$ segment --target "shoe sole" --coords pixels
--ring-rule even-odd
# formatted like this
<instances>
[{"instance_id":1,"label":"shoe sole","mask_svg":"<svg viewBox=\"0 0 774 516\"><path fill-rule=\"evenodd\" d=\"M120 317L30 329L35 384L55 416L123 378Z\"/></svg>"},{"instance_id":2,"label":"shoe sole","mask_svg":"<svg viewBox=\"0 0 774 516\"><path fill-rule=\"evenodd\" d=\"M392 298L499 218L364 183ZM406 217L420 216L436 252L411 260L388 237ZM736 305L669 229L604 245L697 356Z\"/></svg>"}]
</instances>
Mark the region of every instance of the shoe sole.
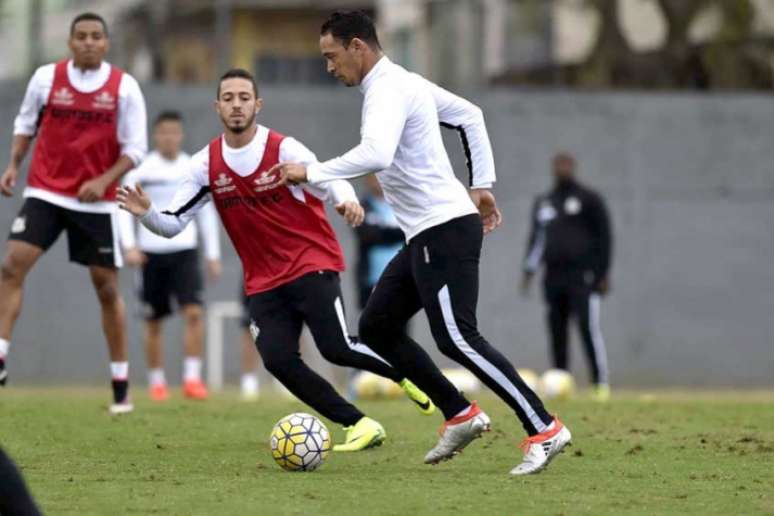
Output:
<instances>
[{"instance_id":1,"label":"shoe sole","mask_svg":"<svg viewBox=\"0 0 774 516\"><path fill-rule=\"evenodd\" d=\"M134 408L133 404L128 406L121 406L115 409L112 405L109 409L109 413L112 415L120 415L127 414L133 412Z\"/></svg>"},{"instance_id":2,"label":"shoe sole","mask_svg":"<svg viewBox=\"0 0 774 516\"><path fill-rule=\"evenodd\" d=\"M491 431L491 422L483 425L480 430L475 433L467 440L463 442L449 454L441 457L433 461L426 462L426 464L432 465L436 465L442 462L448 461L454 458L456 455L461 454L465 447L466 447L476 439L481 438L483 433Z\"/></svg>"}]
</instances>

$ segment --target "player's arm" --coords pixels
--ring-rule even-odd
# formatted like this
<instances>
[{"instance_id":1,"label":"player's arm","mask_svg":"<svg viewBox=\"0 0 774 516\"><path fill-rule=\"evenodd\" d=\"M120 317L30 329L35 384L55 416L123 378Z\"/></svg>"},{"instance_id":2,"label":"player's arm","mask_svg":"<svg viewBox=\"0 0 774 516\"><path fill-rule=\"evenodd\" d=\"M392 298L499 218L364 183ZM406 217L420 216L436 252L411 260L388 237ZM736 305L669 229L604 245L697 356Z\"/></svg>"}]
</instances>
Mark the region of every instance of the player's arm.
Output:
<instances>
[{"instance_id":1,"label":"player's arm","mask_svg":"<svg viewBox=\"0 0 774 516\"><path fill-rule=\"evenodd\" d=\"M138 184L134 186L128 185L119 189L117 196L119 207L135 216L141 224L154 233L167 238L171 238L183 231L199 210L207 204L211 197L209 188L208 171L208 152L206 148L191 159L188 174L177 191L170 205L161 211L153 205L150 198Z\"/></svg>"},{"instance_id":2,"label":"player's arm","mask_svg":"<svg viewBox=\"0 0 774 516\"><path fill-rule=\"evenodd\" d=\"M360 143L342 156L320 163L315 163L308 166L293 162L280 163L273 168L282 171L284 181L290 183L308 183L315 184L338 179L351 179L388 168L393 161L407 117L408 101L407 94L397 87L388 83L380 83L369 89L364 99Z\"/></svg>"},{"instance_id":3,"label":"player's arm","mask_svg":"<svg viewBox=\"0 0 774 516\"><path fill-rule=\"evenodd\" d=\"M221 257L220 236L218 217L216 210L213 204L207 203L200 209L196 215L197 224L202 237L204 253L208 277L213 280L219 279L222 273Z\"/></svg>"},{"instance_id":4,"label":"player's arm","mask_svg":"<svg viewBox=\"0 0 774 516\"><path fill-rule=\"evenodd\" d=\"M434 98L440 123L444 127L456 130L459 134L466 160L468 171L468 183L471 198L481 215L485 233L491 232L501 224L502 216L497 206L495 198L490 190L496 180L495 168L492 148L486 127L482 110L477 106L469 101L452 93L429 81L425 80Z\"/></svg>"},{"instance_id":5,"label":"player's arm","mask_svg":"<svg viewBox=\"0 0 774 516\"><path fill-rule=\"evenodd\" d=\"M495 167L492 148L486 127L483 112L480 108L471 102L444 89L430 81L426 81L435 101L440 124L445 128L456 130L459 136L465 154L468 171L468 186L472 189L490 189L496 180Z\"/></svg>"},{"instance_id":6,"label":"player's arm","mask_svg":"<svg viewBox=\"0 0 774 516\"><path fill-rule=\"evenodd\" d=\"M124 253L124 258L127 265L136 267L144 264L147 258L139 248L137 243L136 232L136 225L133 216L128 212L124 210L119 210L117 217L119 240ZM133 185L139 182L141 170L141 166L124 176L123 185Z\"/></svg>"},{"instance_id":7,"label":"player's arm","mask_svg":"<svg viewBox=\"0 0 774 516\"><path fill-rule=\"evenodd\" d=\"M314 185L306 183L302 187L308 192L323 201L333 205L337 211L351 226L356 227L363 223L364 211L351 184L345 180L333 180ZM280 160L284 162L294 162L307 167L318 163L315 154L301 143L293 138L285 138L280 148Z\"/></svg>"},{"instance_id":8,"label":"player's arm","mask_svg":"<svg viewBox=\"0 0 774 516\"><path fill-rule=\"evenodd\" d=\"M609 278L609 273L611 262L613 243L612 227L608 209L603 199L598 194L593 193L588 204L589 210L590 226L594 239L594 271L597 282L595 288L603 294L607 293L610 287Z\"/></svg>"},{"instance_id":9,"label":"player's arm","mask_svg":"<svg viewBox=\"0 0 774 516\"><path fill-rule=\"evenodd\" d=\"M0 193L5 196L11 196L19 176L19 169L31 146L32 141L36 132L39 118L45 102L42 91L45 86L46 74L53 75L53 69L49 70L42 66L33 75L29 82L18 114L14 122L14 128L9 161L3 174L0 178Z\"/></svg>"},{"instance_id":10,"label":"player's arm","mask_svg":"<svg viewBox=\"0 0 774 516\"><path fill-rule=\"evenodd\" d=\"M95 202L100 200L109 186L119 180L130 170L139 165L147 151L147 116L144 98L139 86L134 78L124 74L121 85L125 94L119 98L119 104L117 126L117 136L121 154L116 163L98 177L83 183L78 191L78 199L83 202Z\"/></svg>"},{"instance_id":11,"label":"player's arm","mask_svg":"<svg viewBox=\"0 0 774 516\"><path fill-rule=\"evenodd\" d=\"M542 260L545 243L545 228L541 227L538 221L537 214L540 199L536 199L533 205L530 218L531 222L522 269L523 271L521 287L523 293L528 292L532 279L540 266Z\"/></svg>"}]
</instances>

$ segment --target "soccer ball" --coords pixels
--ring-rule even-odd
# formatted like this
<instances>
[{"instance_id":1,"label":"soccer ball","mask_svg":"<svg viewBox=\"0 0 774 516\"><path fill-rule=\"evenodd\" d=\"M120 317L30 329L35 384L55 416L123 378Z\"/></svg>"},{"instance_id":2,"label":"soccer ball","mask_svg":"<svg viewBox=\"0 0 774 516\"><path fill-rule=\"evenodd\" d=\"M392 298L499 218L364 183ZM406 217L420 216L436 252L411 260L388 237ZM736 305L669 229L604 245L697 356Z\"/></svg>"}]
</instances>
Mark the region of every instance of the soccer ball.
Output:
<instances>
[{"instance_id":1,"label":"soccer ball","mask_svg":"<svg viewBox=\"0 0 774 516\"><path fill-rule=\"evenodd\" d=\"M331 441L329 432L324 423L315 416L305 413L293 413L283 418L276 423L271 434L270 441L272 456L277 464L286 471L311 471L319 467L327 457L331 449Z\"/></svg>"},{"instance_id":2,"label":"soccer ball","mask_svg":"<svg viewBox=\"0 0 774 516\"><path fill-rule=\"evenodd\" d=\"M537 375L532 369L521 368L516 371L522 379L529 388L533 391L538 391L539 379Z\"/></svg>"},{"instance_id":3,"label":"soccer ball","mask_svg":"<svg viewBox=\"0 0 774 516\"><path fill-rule=\"evenodd\" d=\"M461 393L470 394L478 392L481 390L481 383L475 375L466 369L462 368L445 368L440 371Z\"/></svg>"},{"instance_id":4,"label":"soccer ball","mask_svg":"<svg viewBox=\"0 0 774 516\"><path fill-rule=\"evenodd\" d=\"M557 369L550 369L544 373L540 379L540 389L543 395L549 399L568 399L575 393L575 383L571 374L565 370Z\"/></svg>"}]
</instances>

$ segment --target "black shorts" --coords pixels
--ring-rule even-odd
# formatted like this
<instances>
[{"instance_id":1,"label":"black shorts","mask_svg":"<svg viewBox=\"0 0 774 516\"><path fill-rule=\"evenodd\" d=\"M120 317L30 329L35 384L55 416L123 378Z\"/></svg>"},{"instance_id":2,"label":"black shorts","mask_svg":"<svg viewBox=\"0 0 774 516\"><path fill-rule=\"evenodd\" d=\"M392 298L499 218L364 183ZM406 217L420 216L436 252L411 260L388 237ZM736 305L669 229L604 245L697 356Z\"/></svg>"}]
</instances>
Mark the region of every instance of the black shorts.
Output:
<instances>
[{"instance_id":1,"label":"black shorts","mask_svg":"<svg viewBox=\"0 0 774 516\"><path fill-rule=\"evenodd\" d=\"M114 227L114 214L81 212L64 208L38 198L27 198L12 225L8 240L16 240L25 242L40 248L45 252L53 245L63 231L67 230L67 235L70 261L87 266L120 267L122 263L122 257L117 244L117 232Z\"/></svg>"},{"instance_id":2,"label":"black shorts","mask_svg":"<svg viewBox=\"0 0 774 516\"><path fill-rule=\"evenodd\" d=\"M249 304L247 295L244 286L244 282L240 286L240 295L243 311L242 316L240 320L240 324L244 329L248 329L250 325Z\"/></svg>"},{"instance_id":3,"label":"black shorts","mask_svg":"<svg viewBox=\"0 0 774 516\"><path fill-rule=\"evenodd\" d=\"M187 305L202 305L203 278L199 265L198 253L195 249L168 253L146 253L147 261L142 268L142 284L140 290L140 298L143 304L143 316L149 320L158 320L171 314L173 310L173 301L180 307Z\"/></svg>"}]
</instances>

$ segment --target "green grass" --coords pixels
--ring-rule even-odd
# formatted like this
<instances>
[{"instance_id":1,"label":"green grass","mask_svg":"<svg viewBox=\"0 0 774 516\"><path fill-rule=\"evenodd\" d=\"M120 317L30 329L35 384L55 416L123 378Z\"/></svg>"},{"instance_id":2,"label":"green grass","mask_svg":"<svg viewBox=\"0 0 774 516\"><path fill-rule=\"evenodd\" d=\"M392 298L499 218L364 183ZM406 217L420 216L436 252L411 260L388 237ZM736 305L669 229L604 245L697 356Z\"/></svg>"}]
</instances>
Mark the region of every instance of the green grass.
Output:
<instances>
[{"instance_id":1,"label":"green grass","mask_svg":"<svg viewBox=\"0 0 774 516\"><path fill-rule=\"evenodd\" d=\"M774 393L691 394L687 393L622 394L605 406L581 399L550 405L573 431L575 443L542 474L525 478L510 478L507 473L521 457L517 445L523 434L507 408L487 394L478 399L492 417L495 429L453 461L432 468L421 463L424 453L434 444L440 417L421 417L404 400L360 403L367 413L385 424L389 440L379 449L353 454L333 454L319 470L311 473L285 473L272 463L266 438L275 420L304 406L280 399L266 399L252 405L239 402L234 395L225 394L203 403L176 401L154 406L136 391L138 411L125 417L110 418L105 411L106 390L52 390L12 388L0 391L0 442L15 458L44 511L49 514L209 514L213 515L276 514L402 514L537 514L541 515L614 514L774 514ZM342 430L329 423L335 441L343 436Z\"/></svg>"}]
</instances>

